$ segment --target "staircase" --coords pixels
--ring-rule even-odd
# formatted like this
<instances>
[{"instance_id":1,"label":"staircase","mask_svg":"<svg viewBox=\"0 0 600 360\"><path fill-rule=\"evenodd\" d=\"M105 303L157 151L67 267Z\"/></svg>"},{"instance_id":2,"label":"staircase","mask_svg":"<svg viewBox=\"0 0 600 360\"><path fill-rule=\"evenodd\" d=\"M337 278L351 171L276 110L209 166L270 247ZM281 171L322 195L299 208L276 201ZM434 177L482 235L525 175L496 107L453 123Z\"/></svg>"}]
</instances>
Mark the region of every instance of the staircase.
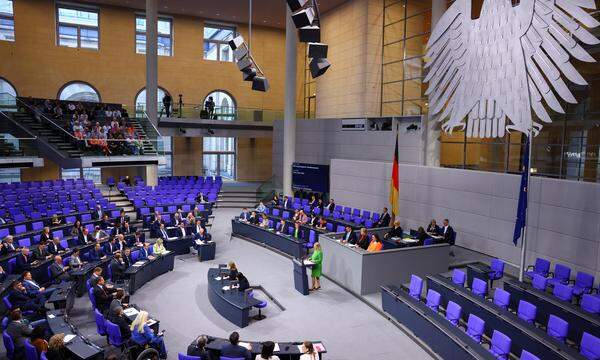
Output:
<instances>
[{"instance_id":1,"label":"staircase","mask_svg":"<svg viewBox=\"0 0 600 360\"><path fill-rule=\"evenodd\" d=\"M221 208L238 208L240 209L245 207L254 208L263 196L257 192L260 185L260 183L243 182L224 182L216 202L216 207Z\"/></svg>"},{"instance_id":2,"label":"staircase","mask_svg":"<svg viewBox=\"0 0 600 360\"><path fill-rule=\"evenodd\" d=\"M133 205L131 201L116 188L110 188L109 186L102 184L96 184L96 187L101 190L102 195L111 203L114 203L119 209L123 209L126 215L130 217L130 224L134 227L141 227L141 221L138 225L137 214Z\"/></svg>"},{"instance_id":3,"label":"staircase","mask_svg":"<svg viewBox=\"0 0 600 360\"><path fill-rule=\"evenodd\" d=\"M23 150L17 149L14 146L11 142L7 142L7 139L1 138L0 139L0 156L4 157L17 156L23 156Z\"/></svg>"},{"instance_id":4,"label":"staircase","mask_svg":"<svg viewBox=\"0 0 600 360\"><path fill-rule=\"evenodd\" d=\"M156 147L157 145L152 143L152 141L150 141L144 128L141 124L138 118L130 118L129 120L133 127L135 131L139 136L142 140L143 150L143 155L158 155Z\"/></svg>"}]
</instances>

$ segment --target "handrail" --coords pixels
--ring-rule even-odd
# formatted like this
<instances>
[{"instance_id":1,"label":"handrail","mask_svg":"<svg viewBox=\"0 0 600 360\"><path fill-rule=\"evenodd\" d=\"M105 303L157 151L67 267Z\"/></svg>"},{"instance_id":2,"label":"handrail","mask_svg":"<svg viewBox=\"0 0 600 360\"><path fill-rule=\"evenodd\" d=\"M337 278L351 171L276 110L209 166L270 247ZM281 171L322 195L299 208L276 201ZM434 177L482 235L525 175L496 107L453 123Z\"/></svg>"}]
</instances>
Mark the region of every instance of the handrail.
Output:
<instances>
[{"instance_id":1,"label":"handrail","mask_svg":"<svg viewBox=\"0 0 600 360\"><path fill-rule=\"evenodd\" d=\"M145 116L145 117L151 125L152 127L156 132L158 136L162 137L162 136L154 124L149 118L146 111L143 111L143 113Z\"/></svg>"},{"instance_id":2,"label":"handrail","mask_svg":"<svg viewBox=\"0 0 600 360\"><path fill-rule=\"evenodd\" d=\"M14 124L18 126L21 130L28 134L32 138L19 138L21 139L25 139L36 140L39 138L38 137L27 129L17 122L16 121L12 121L10 117L1 110L0 109L0 114L4 115L3 116Z\"/></svg>"},{"instance_id":3,"label":"handrail","mask_svg":"<svg viewBox=\"0 0 600 360\"><path fill-rule=\"evenodd\" d=\"M51 123L53 126L57 128L75 141L80 141L76 137L67 131L61 126L57 124L44 115L43 112L31 107L31 106L27 104L23 101L16 97L16 102L20 103L30 110L35 115L39 114L42 117L47 121Z\"/></svg>"}]
</instances>

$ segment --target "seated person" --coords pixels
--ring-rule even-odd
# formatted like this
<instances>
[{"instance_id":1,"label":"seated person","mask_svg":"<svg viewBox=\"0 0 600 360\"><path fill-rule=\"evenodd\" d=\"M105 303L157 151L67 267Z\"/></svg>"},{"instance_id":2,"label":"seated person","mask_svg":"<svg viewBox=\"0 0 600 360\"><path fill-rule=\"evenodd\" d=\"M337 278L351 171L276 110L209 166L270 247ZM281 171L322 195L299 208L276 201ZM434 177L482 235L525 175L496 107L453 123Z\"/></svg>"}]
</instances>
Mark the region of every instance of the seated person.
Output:
<instances>
[{"instance_id":1,"label":"seated person","mask_svg":"<svg viewBox=\"0 0 600 360\"><path fill-rule=\"evenodd\" d=\"M355 244L356 242L356 236L351 226L346 226L345 229L344 233L341 240L342 243L346 243Z\"/></svg>"},{"instance_id":2,"label":"seated person","mask_svg":"<svg viewBox=\"0 0 600 360\"><path fill-rule=\"evenodd\" d=\"M264 214L262 214L261 219L259 226L262 228L268 228L269 224L269 220L267 216Z\"/></svg>"},{"instance_id":3,"label":"seated person","mask_svg":"<svg viewBox=\"0 0 600 360\"><path fill-rule=\"evenodd\" d=\"M124 263L122 257L121 253L116 253L113 258L109 264L112 276L112 280L116 282L117 281L123 280L126 276L124 274L127 268Z\"/></svg>"},{"instance_id":4,"label":"seated person","mask_svg":"<svg viewBox=\"0 0 600 360\"><path fill-rule=\"evenodd\" d=\"M261 344L262 346L261 353L257 355L256 354L255 360L280 360L279 356L274 355L275 343L271 341L266 341Z\"/></svg>"},{"instance_id":5,"label":"seated person","mask_svg":"<svg viewBox=\"0 0 600 360\"><path fill-rule=\"evenodd\" d=\"M109 238L109 235L104 230L99 227L101 226L96 226L94 231L92 235L94 241L100 242L105 240Z\"/></svg>"},{"instance_id":6,"label":"seated person","mask_svg":"<svg viewBox=\"0 0 600 360\"><path fill-rule=\"evenodd\" d=\"M5 331L12 338L14 347L14 359L25 359L25 340L33 333L33 328L27 321L22 318L22 314L20 309L13 309L10 313L9 319L10 320Z\"/></svg>"},{"instance_id":7,"label":"seated person","mask_svg":"<svg viewBox=\"0 0 600 360\"><path fill-rule=\"evenodd\" d=\"M140 230L136 230L135 235L133 241L132 241L135 246L142 246L143 243L145 243L145 233Z\"/></svg>"},{"instance_id":8,"label":"seated person","mask_svg":"<svg viewBox=\"0 0 600 360\"><path fill-rule=\"evenodd\" d=\"M58 216L59 215L54 214L51 219L51 222L52 226L56 226L61 225L62 221Z\"/></svg>"},{"instance_id":9,"label":"seated person","mask_svg":"<svg viewBox=\"0 0 600 360\"><path fill-rule=\"evenodd\" d=\"M57 255L54 258L54 262L50 265L49 269L51 276L51 280L54 280L58 282L63 281L70 281L70 276L68 272L69 266L63 265L63 261L61 256Z\"/></svg>"},{"instance_id":10,"label":"seated person","mask_svg":"<svg viewBox=\"0 0 600 360\"><path fill-rule=\"evenodd\" d=\"M159 225L159 229L157 234L160 239L164 240L168 240L169 238L167 231L167 230L164 223L162 223Z\"/></svg>"},{"instance_id":11,"label":"seated person","mask_svg":"<svg viewBox=\"0 0 600 360\"><path fill-rule=\"evenodd\" d=\"M112 239L105 244L104 251L106 255L111 255L115 253L118 250L117 245L117 241L116 237L113 237Z\"/></svg>"},{"instance_id":12,"label":"seated person","mask_svg":"<svg viewBox=\"0 0 600 360\"><path fill-rule=\"evenodd\" d=\"M200 335L188 346L187 351L187 356L194 356L200 358L200 360L209 360L209 354L205 348L208 341L207 337L203 335Z\"/></svg>"},{"instance_id":13,"label":"seated person","mask_svg":"<svg viewBox=\"0 0 600 360\"><path fill-rule=\"evenodd\" d=\"M130 267L133 263L131 256L131 250L130 248L126 248L122 254L122 258L126 269Z\"/></svg>"},{"instance_id":14,"label":"seated person","mask_svg":"<svg viewBox=\"0 0 600 360\"><path fill-rule=\"evenodd\" d=\"M70 266L73 268L78 268L80 267L85 263L81 260L80 255L80 250L75 248L70 258L69 266Z\"/></svg>"},{"instance_id":15,"label":"seated person","mask_svg":"<svg viewBox=\"0 0 600 360\"><path fill-rule=\"evenodd\" d=\"M76 220L76 221L71 229L70 234L73 237L78 238L83 228L81 224L80 220Z\"/></svg>"},{"instance_id":16,"label":"seated person","mask_svg":"<svg viewBox=\"0 0 600 360\"><path fill-rule=\"evenodd\" d=\"M52 241L48 244L47 248L47 252L52 255L57 255L60 253L64 252L66 249L60 244L60 240L58 237L54 237Z\"/></svg>"},{"instance_id":17,"label":"seated person","mask_svg":"<svg viewBox=\"0 0 600 360\"><path fill-rule=\"evenodd\" d=\"M82 228L82 230L78 238L78 244L81 245L85 245L87 244L95 241L95 239L89 232L88 228Z\"/></svg>"},{"instance_id":18,"label":"seated person","mask_svg":"<svg viewBox=\"0 0 600 360\"><path fill-rule=\"evenodd\" d=\"M101 276L99 276L93 289L93 293L97 307L100 312L105 315L107 314L111 303L114 297L114 293L118 290L114 288L110 288L106 286L105 279Z\"/></svg>"},{"instance_id":19,"label":"seated person","mask_svg":"<svg viewBox=\"0 0 600 360\"><path fill-rule=\"evenodd\" d=\"M100 223L100 228L103 230L107 230L112 229L115 225L115 224L111 222L107 214L106 213L103 217L101 222Z\"/></svg>"},{"instance_id":20,"label":"seated person","mask_svg":"<svg viewBox=\"0 0 600 360\"><path fill-rule=\"evenodd\" d=\"M57 288L47 288L43 287L34 280L30 271L26 271L23 275L23 285L26 291L29 296L34 296L37 298L41 298L41 303L45 302L56 289Z\"/></svg>"},{"instance_id":21,"label":"seated person","mask_svg":"<svg viewBox=\"0 0 600 360\"><path fill-rule=\"evenodd\" d=\"M250 215L247 208L243 208L241 213L239 217L239 220L242 221L248 221L250 219Z\"/></svg>"},{"instance_id":22,"label":"seated person","mask_svg":"<svg viewBox=\"0 0 600 360\"><path fill-rule=\"evenodd\" d=\"M363 250L367 250L370 244L370 238L367 232L367 229L363 227L364 228L361 228L358 236L353 244L363 249Z\"/></svg>"},{"instance_id":23,"label":"seated person","mask_svg":"<svg viewBox=\"0 0 600 360\"><path fill-rule=\"evenodd\" d=\"M96 286L96 285L98 281L101 276L102 272L103 271L101 267L95 267L93 270L92 274L90 277L90 283L92 287Z\"/></svg>"},{"instance_id":24,"label":"seated person","mask_svg":"<svg viewBox=\"0 0 600 360\"><path fill-rule=\"evenodd\" d=\"M211 236L206 230L204 227L200 227L198 232L194 234L194 239L204 242L209 241L211 240Z\"/></svg>"},{"instance_id":25,"label":"seated person","mask_svg":"<svg viewBox=\"0 0 600 360\"><path fill-rule=\"evenodd\" d=\"M326 230L327 221L323 217L319 217L319 220L317 226L316 224L317 229L322 230Z\"/></svg>"},{"instance_id":26,"label":"seated person","mask_svg":"<svg viewBox=\"0 0 600 360\"><path fill-rule=\"evenodd\" d=\"M440 229L440 233L444 238L444 242L454 245L454 238L455 236L453 228L449 225L449 221L448 219L444 219L442 228Z\"/></svg>"},{"instance_id":27,"label":"seated person","mask_svg":"<svg viewBox=\"0 0 600 360\"><path fill-rule=\"evenodd\" d=\"M188 213L184 221L186 225L194 225L196 220L196 219L192 212L188 212Z\"/></svg>"},{"instance_id":28,"label":"seated person","mask_svg":"<svg viewBox=\"0 0 600 360\"><path fill-rule=\"evenodd\" d=\"M416 238L418 241L418 245L423 245L423 244L425 240L426 239L430 237L425 231L423 227L419 227L417 231Z\"/></svg>"},{"instance_id":29,"label":"seated person","mask_svg":"<svg viewBox=\"0 0 600 360\"><path fill-rule=\"evenodd\" d=\"M39 261L44 261L51 258L53 256L47 251L46 244L47 243L41 242L34 248L33 253L33 259Z\"/></svg>"},{"instance_id":30,"label":"seated person","mask_svg":"<svg viewBox=\"0 0 600 360\"><path fill-rule=\"evenodd\" d=\"M295 222L297 223L294 223L294 228L292 234L289 234L293 237L297 239L302 239L303 237L303 231L301 230L301 226L299 222Z\"/></svg>"},{"instance_id":31,"label":"seated person","mask_svg":"<svg viewBox=\"0 0 600 360\"><path fill-rule=\"evenodd\" d=\"M142 247L139 251L138 261L142 261L146 260L153 259L153 256L150 254L149 245L148 243L144 243Z\"/></svg>"},{"instance_id":32,"label":"seated person","mask_svg":"<svg viewBox=\"0 0 600 360\"><path fill-rule=\"evenodd\" d=\"M243 292L248 289L250 288L249 282L247 278L240 272L238 272L237 275L238 287L238 291Z\"/></svg>"},{"instance_id":33,"label":"seated person","mask_svg":"<svg viewBox=\"0 0 600 360\"><path fill-rule=\"evenodd\" d=\"M221 351L220 353L222 357L235 358L239 358L247 360L251 360L251 355L250 350L246 348L239 345L239 335L237 332L233 332L229 337L229 344L225 344L221 347Z\"/></svg>"},{"instance_id":34,"label":"seated person","mask_svg":"<svg viewBox=\"0 0 600 360\"><path fill-rule=\"evenodd\" d=\"M135 229L131 227L129 222L126 222L122 224L118 231L118 234L126 235L130 235L134 233L135 231Z\"/></svg>"},{"instance_id":35,"label":"seated person","mask_svg":"<svg viewBox=\"0 0 600 360\"><path fill-rule=\"evenodd\" d=\"M116 237L117 241L116 242L116 248L115 252L123 252L128 246L127 242L124 235L122 234L118 234Z\"/></svg>"},{"instance_id":36,"label":"seated person","mask_svg":"<svg viewBox=\"0 0 600 360\"><path fill-rule=\"evenodd\" d=\"M11 253L12 253L18 250L18 246L17 248L14 243L13 236L9 235L5 237L5 238L0 249L0 255L5 255Z\"/></svg>"},{"instance_id":37,"label":"seated person","mask_svg":"<svg viewBox=\"0 0 600 360\"><path fill-rule=\"evenodd\" d=\"M90 261L98 261L105 258L106 256L105 252L104 251L99 243L98 242L90 252L89 250L88 256Z\"/></svg>"},{"instance_id":38,"label":"seated person","mask_svg":"<svg viewBox=\"0 0 600 360\"><path fill-rule=\"evenodd\" d=\"M0 266L0 282L4 282L6 280L7 276L7 275L2 266Z\"/></svg>"},{"instance_id":39,"label":"seated person","mask_svg":"<svg viewBox=\"0 0 600 360\"><path fill-rule=\"evenodd\" d=\"M140 311L132 323L130 327L132 333L131 338L137 345L144 345L148 344L158 351L161 358L166 360L167 356L167 351L164 344L163 333L155 334L148 324L148 313L145 311Z\"/></svg>"},{"instance_id":40,"label":"seated person","mask_svg":"<svg viewBox=\"0 0 600 360\"><path fill-rule=\"evenodd\" d=\"M236 264L232 261L228 263L229 274L228 279L231 280L237 280L238 271L236 265Z\"/></svg>"},{"instance_id":41,"label":"seated person","mask_svg":"<svg viewBox=\"0 0 600 360\"><path fill-rule=\"evenodd\" d=\"M252 211L252 212L248 220L249 223L254 225L258 225L260 220L259 219L258 215L257 215L256 211Z\"/></svg>"},{"instance_id":42,"label":"seated person","mask_svg":"<svg viewBox=\"0 0 600 360\"><path fill-rule=\"evenodd\" d=\"M48 343L45 338L46 337L45 330L45 326L41 326L37 325L39 326L34 327L31 333L30 338L30 342L36 349L39 354L48 350Z\"/></svg>"},{"instance_id":43,"label":"seated person","mask_svg":"<svg viewBox=\"0 0 600 360\"><path fill-rule=\"evenodd\" d=\"M377 234L373 234L371 237L372 240L367 249L367 252L377 252L382 250L383 248L383 244L381 240Z\"/></svg>"},{"instance_id":44,"label":"seated person","mask_svg":"<svg viewBox=\"0 0 600 360\"><path fill-rule=\"evenodd\" d=\"M185 224L184 223L180 223L178 226L178 228L176 231L176 237L184 238L190 235L189 231L187 229Z\"/></svg>"},{"instance_id":45,"label":"seated person","mask_svg":"<svg viewBox=\"0 0 600 360\"><path fill-rule=\"evenodd\" d=\"M25 247L21 249L21 253L16 256L15 272L18 273L23 273L24 271L31 270L32 266L34 262L33 258L30 257L30 253L29 248Z\"/></svg>"},{"instance_id":46,"label":"seated person","mask_svg":"<svg viewBox=\"0 0 600 360\"><path fill-rule=\"evenodd\" d=\"M437 235L440 233L440 229L438 225L436 224L436 220L434 219L432 219L425 232L431 235Z\"/></svg>"},{"instance_id":47,"label":"seated person","mask_svg":"<svg viewBox=\"0 0 600 360\"><path fill-rule=\"evenodd\" d=\"M400 224L400 220L396 220L393 225L389 232L384 235L385 240L386 239L390 239L395 237L398 238L402 238L403 234L403 230Z\"/></svg>"},{"instance_id":48,"label":"seated person","mask_svg":"<svg viewBox=\"0 0 600 360\"><path fill-rule=\"evenodd\" d=\"M51 240L50 229L48 226L44 227L42 233L40 237L40 242L47 242Z\"/></svg>"},{"instance_id":49,"label":"seated person","mask_svg":"<svg viewBox=\"0 0 600 360\"><path fill-rule=\"evenodd\" d=\"M162 255L166 253L167 253L167 249L164 247L163 243L163 239L157 239L154 245L153 246L153 253L158 256Z\"/></svg>"},{"instance_id":50,"label":"seated person","mask_svg":"<svg viewBox=\"0 0 600 360\"><path fill-rule=\"evenodd\" d=\"M18 308L24 311L32 311L38 313L43 312L44 308L44 303L43 298L32 295L27 293L26 289L20 281L15 281L12 285L8 292L8 299L12 305L12 309Z\"/></svg>"},{"instance_id":51,"label":"seated person","mask_svg":"<svg viewBox=\"0 0 600 360\"><path fill-rule=\"evenodd\" d=\"M128 306L127 304L123 302L125 298L125 291L122 289L118 289L115 293L114 298L111 302L109 308L109 313L114 315L117 313L117 309L121 308L122 309Z\"/></svg>"},{"instance_id":52,"label":"seated person","mask_svg":"<svg viewBox=\"0 0 600 360\"><path fill-rule=\"evenodd\" d=\"M128 317L124 316L124 311L122 307L118 307L114 312L110 312L108 316L108 320L119 327L122 339L127 339L131 338L131 323Z\"/></svg>"},{"instance_id":53,"label":"seated person","mask_svg":"<svg viewBox=\"0 0 600 360\"><path fill-rule=\"evenodd\" d=\"M255 210L260 213L264 213L266 209L266 207L262 201L261 200Z\"/></svg>"},{"instance_id":54,"label":"seated person","mask_svg":"<svg viewBox=\"0 0 600 360\"><path fill-rule=\"evenodd\" d=\"M316 227L318 224L318 219L316 215L311 213L309 220L307 224L308 225L312 227Z\"/></svg>"},{"instance_id":55,"label":"seated person","mask_svg":"<svg viewBox=\"0 0 600 360\"><path fill-rule=\"evenodd\" d=\"M286 225L286 221L282 219L276 226L275 231L276 229L277 234L286 234L287 232Z\"/></svg>"}]
</instances>

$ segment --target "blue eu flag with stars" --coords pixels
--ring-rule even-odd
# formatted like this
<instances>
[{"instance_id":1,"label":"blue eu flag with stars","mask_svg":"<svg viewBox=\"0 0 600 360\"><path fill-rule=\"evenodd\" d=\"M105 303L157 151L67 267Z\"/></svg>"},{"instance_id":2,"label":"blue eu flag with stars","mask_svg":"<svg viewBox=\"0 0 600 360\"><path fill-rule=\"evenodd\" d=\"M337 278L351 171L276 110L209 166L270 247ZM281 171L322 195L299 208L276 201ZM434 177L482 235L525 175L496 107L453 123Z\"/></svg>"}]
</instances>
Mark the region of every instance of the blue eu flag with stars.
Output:
<instances>
[{"instance_id":1,"label":"blue eu flag with stars","mask_svg":"<svg viewBox=\"0 0 600 360\"><path fill-rule=\"evenodd\" d=\"M523 164L521 176L520 190L519 195L517 213L515 225L513 238L513 242L516 246L519 238L521 237L522 231L526 224L526 213L528 202L528 193L529 151L529 137L526 138L524 153L523 154Z\"/></svg>"}]
</instances>

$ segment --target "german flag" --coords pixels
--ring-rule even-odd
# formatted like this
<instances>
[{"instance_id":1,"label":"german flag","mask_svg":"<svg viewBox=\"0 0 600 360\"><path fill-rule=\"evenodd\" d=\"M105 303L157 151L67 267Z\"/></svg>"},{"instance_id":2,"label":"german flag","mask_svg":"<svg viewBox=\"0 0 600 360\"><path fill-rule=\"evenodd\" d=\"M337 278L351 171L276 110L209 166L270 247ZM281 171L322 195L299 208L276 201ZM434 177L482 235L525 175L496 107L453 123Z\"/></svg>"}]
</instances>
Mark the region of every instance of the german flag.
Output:
<instances>
[{"instance_id":1,"label":"german flag","mask_svg":"<svg viewBox=\"0 0 600 360\"><path fill-rule=\"evenodd\" d=\"M390 186L390 191L389 200L391 207L391 213L393 219L398 215L399 211L399 181L398 146L398 133L396 130L396 138L394 156Z\"/></svg>"}]
</instances>

